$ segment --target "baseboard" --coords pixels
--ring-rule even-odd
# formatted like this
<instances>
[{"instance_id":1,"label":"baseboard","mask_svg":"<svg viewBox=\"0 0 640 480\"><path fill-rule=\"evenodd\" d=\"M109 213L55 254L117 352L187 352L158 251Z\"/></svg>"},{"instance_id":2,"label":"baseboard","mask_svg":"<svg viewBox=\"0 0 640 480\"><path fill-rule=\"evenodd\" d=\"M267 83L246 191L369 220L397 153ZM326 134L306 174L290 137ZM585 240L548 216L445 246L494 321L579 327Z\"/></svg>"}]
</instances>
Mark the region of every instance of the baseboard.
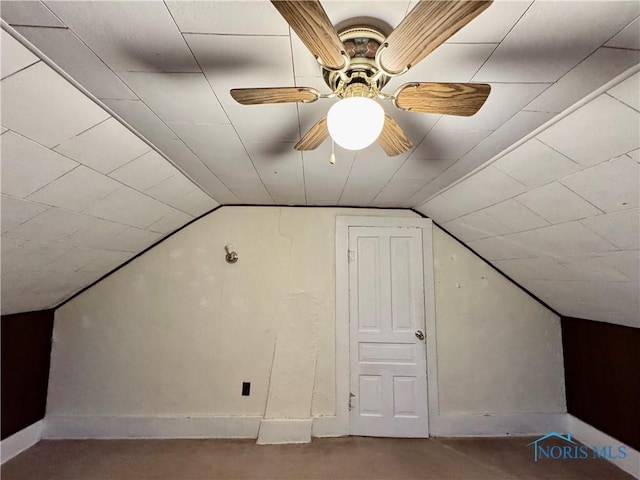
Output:
<instances>
[{"instance_id":1,"label":"baseboard","mask_svg":"<svg viewBox=\"0 0 640 480\"><path fill-rule=\"evenodd\" d=\"M554 431L562 432L567 430L567 413L533 413L531 414L489 415L440 415L429 418L429 424L430 436L445 437L518 436L539 435Z\"/></svg>"},{"instance_id":2,"label":"baseboard","mask_svg":"<svg viewBox=\"0 0 640 480\"><path fill-rule=\"evenodd\" d=\"M35 444L41 439L43 430L43 421L41 420L8 437L0 442L0 463L4 464L7 461L13 458L22 452L26 450Z\"/></svg>"},{"instance_id":3,"label":"baseboard","mask_svg":"<svg viewBox=\"0 0 640 480\"><path fill-rule=\"evenodd\" d=\"M312 429L312 436L321 438L324 437L341 437L349 435L349 429L348 420L346 421L341 419L337 416L321 416L313 418Z\"/></svg>"},{"instance_id":4,"label":"baseboard","mask_svg":"<svg viewBox=\"0 0 640 480\"><path fill-rule=\"evenodd\" d=\"M607 445L625 445L619 441L572 415L568 414L568 431L578 440L586 446L591 447L595 446L600 447ZM636 478L640 479L640 452L626 445L626 450L627 456L623 459L609 459L610 462Z\"/></svg>"},{"instance_id":5,"label":"baseboard","mask_svg":"<svg viewBox=\"0 0 640 480\"><path fill-rule=\"evenodd\" d=\"M154 417L138 416L46 416L44 423L43 439L100 439L145 438L257 438L262 417L254 416L183 416L179 417L161 416Z\"/></svg>"},{"instance_id":6,"label":"baseboard","mask_svg":"<svg viewBox=\"0 0 640 480\"><path fill-rule=\"evenodd\" d=\"M260 426L257 443L263 445L272 444L308 443L311 441L312 419L263 419Z\"/></svg>"}]
</instances>

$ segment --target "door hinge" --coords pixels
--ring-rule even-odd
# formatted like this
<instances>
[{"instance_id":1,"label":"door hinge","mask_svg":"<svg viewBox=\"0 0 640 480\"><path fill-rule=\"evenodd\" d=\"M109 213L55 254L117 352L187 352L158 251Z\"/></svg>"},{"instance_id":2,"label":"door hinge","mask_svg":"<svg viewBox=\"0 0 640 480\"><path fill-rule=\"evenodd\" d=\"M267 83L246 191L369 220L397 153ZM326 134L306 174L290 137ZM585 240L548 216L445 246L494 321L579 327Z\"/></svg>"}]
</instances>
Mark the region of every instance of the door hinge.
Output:
<instances>
[{"instance_id":1,"label":"door hinge","mask_svg":"<svg viewBox=\"0 0 640 480\"><path fill-rule=\"evenodd\" d=\"M356 397L355 396L351 391L349 395L348 408L350 412L354 407L352 403L352 399Z\"/></svg>"},{"instance_id":2,"label":"door hinge","mask_svg":"<svg viewBox=\"0 0 640 480\"><path fill-rule=\"evenodd\" d=\"M357 253L353 250L348 250L347 254L348 258L348 262L350 263L355 261L355 253Z\"/></svg>"}]
</instances>

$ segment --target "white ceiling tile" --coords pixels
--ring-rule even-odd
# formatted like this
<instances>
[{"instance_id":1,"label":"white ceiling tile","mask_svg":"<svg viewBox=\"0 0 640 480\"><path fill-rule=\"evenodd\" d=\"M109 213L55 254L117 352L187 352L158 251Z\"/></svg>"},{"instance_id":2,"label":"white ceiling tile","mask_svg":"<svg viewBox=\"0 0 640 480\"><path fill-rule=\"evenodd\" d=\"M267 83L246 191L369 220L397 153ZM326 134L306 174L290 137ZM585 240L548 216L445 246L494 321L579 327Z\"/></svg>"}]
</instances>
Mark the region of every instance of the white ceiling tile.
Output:
<instances>
[{"instance_id":1,"label":"white ceiling tile","mask_svg":"<svg viewBox=\"0 0 640 480\"><path fill-rule=\"evenodd\" d=\"M395 28L406 15L410 2L407 0L386 1L380 0L370 2L358 1L333 1L323 2L323 6L332 23L340 30L343 23L353 24L346 21L353 22L353 18L362 17L374 19L380 19L386 23L388 27Z\"/></svg>"},{"instance_id":2,"label":"white ceiling tile","mask_svg":"<svg viewBox=\"0 0 640 480\"><path fill-rule=\"evenodd\" d=\"M529 258L502 260L493 261L492 264L511 278L520 279L553 280L578 280L580 277L573 271L555 259L548 257L537 257L535 258Z\"/></svg>"},{"instance_id":3,"label":"white ceiling tile","mask_svg":"<svg viewBox=\"0 0 640 480\"><path fill-rule=\"evenodd\" d=\"M488 214L484 211L479 211L455 219L442 225L443 228L460 240L464 242L510 233L510 230L498 220Z\"/></svg>"},{"instance_id":4,"label":"white ceiling tile","mask_svg":"<svg viewBox=\"0 0 640 480\"><path fill-rule=\"evenodd\" d=\"M54 241L35 241L29 241L18 249L9 252L2 256L2 273L3 277L9 272L41 272L43 268L51 263L57 258L62 255L73 247L66 242ZM3 278L3 294L7 284L5 278Z\"/></svg>"},{"instance_id":5,"label":"white ceiling tile","mask_svg":"<svg viewBox=\"0 0 640 480\"><path fill-rule=\"evenodd\" d=\"M0 135L1 135L8 131L8 129L2 126L0 126Z\"/></svg>"},{"instance_id":6,"label":"white ceiling tile","mask_svg":"<svg viewBox=\"0 0 640 480\"><path fill-rule=\"evenodd\" d=\"M580 170L582 166L576 163L534 138L530 140L503 156L491 165L530 187L540 186Z\"/></svg>"},{"instance_id":7,"label":"white ceiling tile","mask_svg":"<svg viewBox=\"0 0 640 480\"><path fill-rule=\"evenodd\" d=\"M455 206L454 208L446 197L446 193L441 193L423 204L416 207L415 210L425 215L439 223L443 224L448 221L458 217L460 214Z\"/></svg>"},{"instance_id":8,"label":"white ceiling tile","mask_svg":"<svg viewBox=\"0 0 640 480\"><path fill-rule=\"evenodd\" d=\"M609 81L633 66L640 61L640 52L613 48L600 48L580 63L525 107L527 110L559 113L594 91Z\"/></svg>"},{"instance_id":9,"label":"white ceiling tile","mask_svg":"<svg viewBox=\"0 0 640 480\"><path fill-rule=\"evenodd\" d=\"M281 87L294 86L293 70L291 49L289 37L267 36L211 35L185 34L184 36L217 95L218 99L223 105L236 103L228 92L234 88L273 87Z\"/></svg>"},{"instance_id":10,"label":"white ceiling tile","mask_svg":"<svg viewBox=\"0 0 640 480\"><path fill-rule=\"evenodd\" d=\"M605 46L619 48L640 50L640 35L638 35L638 31L640 31L640 19L637 18L610 40L606 44Z\"/></svg>"},{"instance_id":11,"label":"white ceiling tile","mask_svg":"<svg viewBox=\"0 0 640 480\"><path fill-rule=\"evenodd\" d=\"M483 210L488 215L492 217L509 229L507 230L511 233L537 228L548 225L548 222L536 214L514 199L512 199L493 205Z\"/></svg>"},{"instance_id":12,"label":"white ceiling tile","mask_svg":"<svg viewBox=\"0 0 640 480\"><path fill-rule=\"evenodd\" d=\"M441 119L441 115L419 113L400 110L395 108L388 101L381 104L386 112L395 120L405 133L407 137L411 142L413 146L417 146L436 124ZM329 112L327 108L323 113ZM299 108L303 107L300 104ZM302 133L304 134L304 129Z\"/></svg>"},{"instance_id":13,"label":"white ceiling tile","mask_svg":"<svg viewBox=\"0 0 640 480\"><path fill-rule=\"evenodd\" d=\"M21 247L22 245L26 244L27 240L9 238L5 237L0 238L0 245L2 256L6 254Z\"/></svg>"},{"instance_id":14,"label":"white ceiling tile","mask_svg":"<svg viewBox=\"0 0 640 480\"><path fill-rule=\"evenodd\" d=\"M114 99L103 99L102 101L128 124L134 128L139 133L156 146L164 151L159 144L162 139L168 140L177 138L175 134L169 129L165 123L140 100Z\"/></svg>"},{"instance_id":15,"label":"white ceiling tile","mask_svg":"<svg viewBox=\"0 0 640 480\"><path fill-rule=\"evenodd\" d=\"M163 2L155 1L127 3L127 9L117 2L95 2L51 1L45 4L60 18L111 68L116 71L153 71L176 72L197 72L199 69L168 10Z\"/></svg>"},{"instance_id":16,"label":"white ceiling tile","mask_svg":"<svg viewBox=\"0 0 640 480\"><path fill-rule=\"evenodd\" d=\"M227 116L222 108L208 82L202 73L161 73L139 72L121 72L120 76L148 107L152 110L166 123L229 123Z\"/></svg>"},{"instance_id":17,"label":"white ceiling tile","mask_svg":"<svg viewBox=\"0 0 640 480\"><path fill-rule=\"evenodd\" d=\"M593 217L580 221L587 227L619 248L627 250L640 249L640 211L636 208Z\"/></svg>"},{"instance_id":18,"label":"white ceiling tile","mask_svg":"<svg viewBox=\"0 0 640 480\"><path fill-rule=\"evenodd\" d=\"M493 132L486 130L456 130L446 126L441 126L442 119L433 129L431 129L425 138L415 149L412 156L422 159L458 159L464 155L485 138Z\"/></svg>"},{"instance_id":19,"label":"white ceiling tile","mask_svg":"<svg viewBox=\"0 0 640 480\"><path fill-rule=\"evenodd\" d=\"M230 155L245 154L246 150L232 125L228 124L170 124L172 129L196 155L207 158L213 155Z\"/></svg>"},{"instance_id":20,"label":"white ceiling tile","mask_svg":"<svg viewBox=\"0 0 640 480\"><path fill-rule=\"evenodd\" d=\"M141 193L126 187L122 187L92 206L84 210L83 213L107 220L141 228L145 228L161 218L171 212L172 208Z\"/></svg>"},{"instance_id":21,"label":"white ceiling tile","mask_svg":"<svg viewBox=\"0 0 640 480\"><path fill-rule=\"evenodd\" d=\"M24 223L9 230L3 234L8 237L27 240L50 241L57 241L65 238L77 231L90 225L93 219L89 217L57 208L52 208L43 212Z\"/></svg>"},{"instance_id":22,"label":"white ceiling tile","mask_svg":"<svg viewBox=\"0 0 640 480\"><path fill-rule=\"evenodd\" d=\"M166 179L174 175L179 174L178 170L157 152L152 150L144 154L111 172L109 176L137 190L142 191L146 190Z\"/></svg>"},{"instance_id":23,"label":"white ceiling tile","mask_svg":"<svg viewBox=\"0 0 640 480\"><path fill-rule=\"evenodd\" d=\"M65 28L55 28L29 27L25 26L15 28L27 39L75 80L98 98L123 99L132 99L136 98L129 88L70 30Z\"/></svg>"},{"instance_id":24,"label":"white ceiling tile","mask_svg":"<svg viewBox=\"0 0 640 480\"><path fill-rule=\"evenodd\" d=\"M273 203L259 177L256 170L253 165L249 156L245 154L239 155L211 155L203 161L207 168L211 171L237 196L240 201L251 204Z\"/></svg>"},{"instance_id":25,"label":"white ceiling tile","mask_svg":"<svg viewBox=\"0 0 640 480\"><path fill-rule=\"evenodd\" d=\"M124 252L109 250L104 250L85 248L73 248L55 260L49 267L62 272L67 276L67 271L95 272L104 274L112 270L131 258L132 252Z\"/></svg>"},{"instance_id":26,"label":"white ceiling tile","mask_svg":"<svg viewBox=\"0 0 640 480\"><path fill-rule=\"evenodd\" d=\"M640 191L640 166L626 156L619 157L592 167L561 180L563 184L602 210L609 212L637 207L639 203Z\"/></svg>"},{"instance_id":27,"label":"white ceiling tile","mask_svg":"<svg viewBox=\"0 0 640 480\"><path fill-rule=\"evenodd\" d=\"M501 42L514 25L529 7L532 2L528 1L494 1L491 6L449 39L447 43L497 43Z\"/></svg>"},{"instance_id":28,"label":"white ceiling tile","mask_svg":"<svg viewBox=\"0 0 640 480\"><path fill-rule=\"evenodd\" d=\"M29 196L29 199L49 205L63 208L74 211L81 211L92 205L111 193L117 190L121 185L117 182L101 174L81 165L58 179Z\"/></svg>"},{"instance_id":29,"label":"white ceiling tile","mask_svg":"<svg viewBox=\"0 0 640 480\"><path fill-rule=\"evenodd\" d=\"M282 144L283 148L281 152L271 153L269 144L261 143L246 143L247 150L262 180L270 195L277 204L284 205L302 205L306 204L304 188L304 182L301 153L293 149L293 144Z\"/></svg>"},{"instance_id":30,"label":"white ceiling tile","mask_svg":"<svg viewBox=\"0 0 640 480\"><path fill-rule=\"evenodd\" d=\"M219 206L219 203L214 200L199 189L196 188L190 192L171 201L170 205L193 216L199 216Z\"/></svg>"},{"instance_id":31,"label":"white ceiling tile","mask_svg":"<svg viewBox=\"0 0 640 480\"><path fill-rule=\"evenodd\" d=\"M321 75L321 67L314 57L294 32L292 32L290 38L295 75L301 77L312 77ZM314 86L312 85L296 84L299 86Z\"/></svg>"},{"instance_id":32,"label":"white ceiling tile","mask_svg":"<svg viewBox=\"0 0 640 480\"><path fill-rule=\"evenodd\" d=\"M373 202L381 190L389 181L394 173L391 171L383 171L377 173L375 176L367 177L352 175L349 176L343 190L338 203L339 206L352 207L363 205L368 205Z\"/></svg>"},{"instance_id":33,"label":"white ceiling tile","mask_svg":"<svg viewBox=\"0 0 640 480\"><path fill-rule=\"evenodd\" d=\"M497 260L520 258L528 258L540 256L540 251L535 248L531 248L510 240L504 237L498 236L467 242L467 245L485 259L490 261Z\"/></svg>"},{"instance_id":34,"label":"white ceiling tile","mask_svg":"<svg viewBox=\"0 0 640 480\"><path fill-rule=\"evenodd\" d=\"M101 108L65 80L44 63L40 62L2 80L2 122L4 126L38 142L48 147L52 147L69 138L74 136L109 117L108 113Z\"/></svg>"},{"instance_id":35,"label":"white ceiling tile","mask_svg":"<svg viewBox=\"0 0 640 480\"><path fill-rule=\"evenodd\" d=\"M40 204L11 197L3 194L0 200L1 216L1 228L3 233L18 226L46 210L50 207Z\"/></svg>"},{"instance_id":36,"label":"white ceiling tile","mask_svg":"<svg viewBox=\"0 0 640 480\"><path fill-rule=\"evenodd\" d=\"M638 163L640 163L640 149L637 149L627 153L627 156Z\"/></svg>"},{"instance_id":37,"label":"white ceiling tile","mask_svg":"<svg viewBox=\"0 0 640 480\"><path fill-rule=\"evenodd\" d=\"M526 105L548 88L550 84L542 83L515 84L503 83L492 83L489 97L483 106L475 115L468 117L444 115L436 127L443 127L461 130L496 130Z\"/></svg>"},{"instance_id":38,"label":"white ceiling tile","mask_svg":"<svg viewBox=\"0 0 640 480\"><path fill-rule=\"evenodd\" d=\"M12 294L6 293L3 289L2 296L2 315L7 315L15 313L21 313L27 311L37 311L54 307L59 304L66 296L66 292L56 292L45 294L39 294L31 291L27 293L22 292L19 294ZM32 0L27 3L35 3Z\"/></svg>"},{"instance_id":39,"label":"white ceiling tile","mask_svg":"<svg viewBox=\"0 0 640 480\"><path fill-rule=\"evenodd\" d=\"M193 217L181 211L174 210L163 217L148 227L150 231L166 234L174 231L193 220Z\"/></svg>"},{"instance_id":40,"label":"white ceiling tile","mask_svg":"<svg viewBox=\"0 0 640 480\"><path fill-rule=\"evenodd\" d=\"M535 2L526 12L474 78L479 81L516 82L554 82L571 69L638 15L638 5L634 2L572 2Z\"/></svg>"},{"instance_id":41,"label":"white ceiling tile","mask_svg":"<svg viewBox=\"0 0 640 480\"><path fill-rule=\"evenodd\" d=\"M22 69L39 61L39 58L37 57L4 30L1 31L2 54L0 71L1 78L4 78Z\"/></svg>"},{"instance_id":42,"label":"white ceiling tile","mask_svg":"<svg viewBox=\"0 0 640 480\"><path fill-rule=\"evenodd\" d=\"M533 189L517 197L515 199L548 221L553 224L566 222L600 214L602 212L579 196L574 193L558 182L554 182L544 186Z\"/></svg>"},{"instance_id":43,"label":"white ceiling tile","mask_svg":"<svg viewBox=\"0 0 640 480\"><path fill-rule=\"evenodd\" d=\"M289 30L287 23L274 7L268 2L247 1L243 2L231 2L227 1L217 2L187 1L181 0L177 1L169 0L166 4L181 31L185 33L206 33L242 35L283 35L288 36Z\"/></svg>"},{"instance_id":44,"label":"white ceiling tile","mask_svg":"<svg viewBox=\"0 0 640 480\"><path fill-rule=\"evenodd\" d=\"M636 250L613 252L606 253L607 262L613 266L619 271L632 281L636 282L640 281L640 250L636 249Z\"/></svg>"},{"instance_id":45,"label":"white ceiling tile","mask_svg":"<svg viewBox=\"0 0 640 480\"><path fill-rule=\"evenodd\" d=\"M298 122L298 112L296 104L256 105L234 105L228 104L224 108L237 132L243 142L273 142L278 143L283 142L294 143L300 140L300 130ZM274 121L277 117L278 121Z\"/></svg>"},{"instance_id":46,"label":"white ceiling tile","mask_svg":"<svg viewBox=\"0 0 640 480\"><path fill-rule=\"evenodd\" d=\"M2 153L2 164L1 189L3 193L18 197L25 197L76 167L77 163L54 152L26 138L9 131L2 139L1 149Z\"/></svg>"},{"instance_id":47,"label":"white ceiling tile","mask_svg":"<svg viewBox=\"0 0 640 480\"><path fill-rule=\"evenodd\" d=\"M566 257L561 257L557 258L558 262L565 266L570 270L575 273L578 280L588 281L594 279L600 281L614 282L627 281L632 280L619 270L615 257L607 253L602 254L595 254Z\"/></svg>"},{"instance_id":48,"label":"white ceiling tile","mask_svg":"<svg viewBox=\"0 0 640 480\"><path fill-rule=\"evenodd\" d=\"M635 74L609 90L608 93L612 96L636 110L640 111L640 73ZM638 52L638 59L640 62L640 52Z\"/></svg>"},{"instance_id":49,"label":"white ceiling tile","mask_svg":"<svg viewBox=\"0 0 640 480\"><path fill-rule=\"evenodd\" d=\"M536 138L573 160L583 165L588 166L619 156L640 146L640 128L638 112L607 95L601 95L588 103L542 132Z\"/></svg>"},{"instance_id":50,"label":"white ceiling tile","mask_svg":"<svg viewBox=\"0 0 640 480\"><path fill-rule=\"evenodd\" d=\"M578 221L573 221L565 223L543 227L538 229L507 235L505 238L528 248L536 250L550 256L566 256L617 250L616 247L588 229Z\"/></svg>"},{"instance_id":51,"label":"white ceiling tile","mask_svg":"<svg viewBox=\"0 0 640 480\"><path fill-rule=\"evenodd\" d=\"M55 147L56 151L102 173L108 173L151 150L149 146L115 119L111 118L64 142Z\"/></svg>"},{"instance_id":52,"label":"white ceiling tile","mask_svg":"<svg viewBox=\"0 0 640 480\"><path fill-rule=\"evenodd\" d=\"M470 82L478 70L494 51L496 44L455 44L445 43L436 49L417 65L409 70L406 74L391 79L384 90L390 93L399 86L411 82Z\"/></svg>"},{"instance_id":53,"label":"white ceiling tile","mask_svg":"<svg viewBox=\"0 0 640 480\"><path fill-rule=\"evenodd\" d=\"M145 190L145 193L165 203L168 203L175 199L180 197L192 191L197 188L188 178L180 173L179 173L167 178L160 182Z\"/></svg>"},{"instance_id":54,"label":"white ceiling tile","mask_svg":"<svg viewBox=\"0 0 640 480\"><path fill-rule=\"evenodd\" d=\"M336 163L332 165L329 161L331 146L329 142L325 142L320 147L315 150L302 153L304 168L304 180L307 203L309 205L336 205L351 169L355 156L355 152L341 149L336 152Z\"/></svg>"},{"instance_id":55,"label":"white ceiling tile","mask_svg":"<svg viewBox=\"0 0 640 480\"><path fill-rule=\"evenodd\" d=\"M21 25L50 27L65 27L65 25L44 5L39 1L27 0L14 0L2 2L2 9L1 13L2 19L11 25Z\"/></svg>"},{"instance_id":56,"label":"white ceiling tile","mask_svg":"<svg viewBox=\"0 0 640 480\"><path fill-rule=\"evenodd\" d=\"M115 236L123 232L128 226L96 218L92 218L92 222L82 227L77 231L69 236L65 240L69 245L102 249L119 250L114 243Z\"/></svg>"}]
</instances>

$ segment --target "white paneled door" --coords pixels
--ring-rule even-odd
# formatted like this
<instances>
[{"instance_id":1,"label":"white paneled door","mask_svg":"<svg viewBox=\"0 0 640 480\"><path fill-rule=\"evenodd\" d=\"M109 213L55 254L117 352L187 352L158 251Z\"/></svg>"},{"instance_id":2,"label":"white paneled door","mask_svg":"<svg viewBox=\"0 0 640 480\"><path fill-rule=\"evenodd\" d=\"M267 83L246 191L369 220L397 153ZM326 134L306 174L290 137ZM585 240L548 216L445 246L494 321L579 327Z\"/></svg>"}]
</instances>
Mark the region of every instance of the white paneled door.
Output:
<instances>
[{"instance_id":1,"label":"white paneled door","mask_svg":"<svg viewBox=\"0 0 640 480\"><path fill-rule=\"evenodd\" d=\"M425 338L425 307L423 282L422 229L410 227L349 227L350 377L350 435L393 437L428 437Z\"/></svg>"}]
</instances>

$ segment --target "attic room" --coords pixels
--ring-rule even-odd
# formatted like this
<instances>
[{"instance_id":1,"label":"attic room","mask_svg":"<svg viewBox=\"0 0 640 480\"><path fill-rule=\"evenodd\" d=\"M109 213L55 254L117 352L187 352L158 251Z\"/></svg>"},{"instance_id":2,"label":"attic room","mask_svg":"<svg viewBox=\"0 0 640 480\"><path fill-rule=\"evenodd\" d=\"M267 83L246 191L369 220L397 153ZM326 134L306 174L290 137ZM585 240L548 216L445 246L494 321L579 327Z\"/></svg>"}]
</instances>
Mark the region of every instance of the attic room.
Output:
<instances>
[{"instance_id":1,"label":"attic room","mask_svg":"<svg viewBox=\"0 0 640 480\"><path fill-rule=\"evenodd\" d=\"M3 479L246 479L260 478L373 479L640 478L640 1L211 1L25 1L1 0L1 239L1 475Z\"/></svg>"}]
</instances>

